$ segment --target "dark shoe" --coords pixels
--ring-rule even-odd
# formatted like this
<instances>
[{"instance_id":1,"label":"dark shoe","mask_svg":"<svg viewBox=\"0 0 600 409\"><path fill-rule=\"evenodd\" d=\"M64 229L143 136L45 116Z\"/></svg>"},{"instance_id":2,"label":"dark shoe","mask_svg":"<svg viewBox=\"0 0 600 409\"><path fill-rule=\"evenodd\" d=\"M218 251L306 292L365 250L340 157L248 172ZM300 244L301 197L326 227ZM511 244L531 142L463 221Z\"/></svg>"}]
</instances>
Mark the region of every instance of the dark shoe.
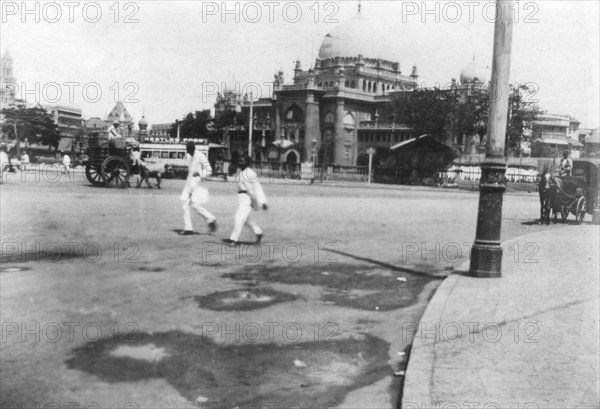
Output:
<instances>
[{"instance_id":1,"label":"dark shoe","mask_svg":"<svg viewBox=\"0 0 600 409\"><path fill-rule=\"evenodd\" d=\"M255 242L256 245L260 245L260 244L262 240L263 234L258 234Z\"/></svg>"},{"instance_id":2,"label":"dark shoe","mask_svg":"<svg viewBox=\"0 0 600 409\"><path fill-rule=\"evenodd\" d=\"M227 244L227 245L231 247L235 247L240 245L240 242L234 241L230 239L223 239L223 242Z\"/></svg>"},{"instance_id":3,"label":"dark shoe","mask_svg":"<svg viewBox=\"0 0 600 409\"><path fill-rule=\"evenodd\" d=\"M193 235L194 233L194 232L190 230L186 230L182 232L179 234L185 236Z\"/></svg>"},{"instance_id":4,"label":"dark shoe","mask_svg":"<svg viewBox=\"0 0 600 409\"><path fill-rule=\"evenodd\" d=\"M217 225L216 220L211 222L208 225L211 234L217 231Z\"/></svg>"}]
</instances>

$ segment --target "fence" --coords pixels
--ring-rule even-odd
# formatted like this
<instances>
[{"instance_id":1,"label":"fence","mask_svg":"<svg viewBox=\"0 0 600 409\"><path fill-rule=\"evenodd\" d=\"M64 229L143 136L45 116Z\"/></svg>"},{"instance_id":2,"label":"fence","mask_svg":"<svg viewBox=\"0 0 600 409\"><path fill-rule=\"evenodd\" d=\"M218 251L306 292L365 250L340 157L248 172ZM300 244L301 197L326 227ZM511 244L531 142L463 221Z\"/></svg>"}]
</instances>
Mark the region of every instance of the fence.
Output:
<instances>
[{"instance_id":1,"label":"fence","mask_svg":"<svg viewBox=\"0 0 600 409\"><path fill-rule=\"evenodd\" d=\"M293 163L269 162L255 162L252 166L258 176L265 180L286 179L311 179L318 183L324 183L342 181L366 182L368 178L368 166L341 166L337 165L311 166L304 163L304 173L302 165ZM481 170L480 166L454 165L449 168L441 169L406 168L389 168L373 167L372 172L372 181L377 183L435 186L463 182L478 183L481 177ZM536 169L515 167L507 167L506 178L508 183L537 184L539 175ZM235 169L235 163L229 165L230 172Z\"/></svg>"}]
</instances>

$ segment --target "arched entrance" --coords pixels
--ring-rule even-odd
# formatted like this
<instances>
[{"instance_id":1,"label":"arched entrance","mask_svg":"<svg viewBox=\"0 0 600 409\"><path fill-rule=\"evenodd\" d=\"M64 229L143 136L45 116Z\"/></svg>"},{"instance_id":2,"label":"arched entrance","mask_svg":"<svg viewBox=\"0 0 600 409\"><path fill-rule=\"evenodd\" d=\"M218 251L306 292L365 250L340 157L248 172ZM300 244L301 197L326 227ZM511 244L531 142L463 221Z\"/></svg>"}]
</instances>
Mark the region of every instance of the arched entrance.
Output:
<instances>
[{"instance_id":1,"label":"arched entrance","mask_svg":"<svg viewBox=\"0 0 600 409\"><path fill-rule=\"evenodd\" d=\"M296 164L300 163L300 157L299 152L298 152L295 150L289 150L285 155L285 162Z\"/></svg>"}]
</instances>

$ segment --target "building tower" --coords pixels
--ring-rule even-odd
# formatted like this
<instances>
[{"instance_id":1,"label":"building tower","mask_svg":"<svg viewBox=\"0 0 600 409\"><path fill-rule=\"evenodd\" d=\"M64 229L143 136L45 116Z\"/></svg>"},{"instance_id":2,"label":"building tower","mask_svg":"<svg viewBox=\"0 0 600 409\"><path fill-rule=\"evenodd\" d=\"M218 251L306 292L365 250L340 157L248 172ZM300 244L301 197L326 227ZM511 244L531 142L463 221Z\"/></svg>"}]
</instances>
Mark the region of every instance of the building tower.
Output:
<instances>
[{"instance_id":1,"label":"building tower","mask_svg":"<svg viewBox=\"0 0 600 409\"><path fill-rule=\"evenodd\" d=\"M16 81L13 75L13 62L12 58L7 50L1 58L0 60L1 70L1 75L0 79L1 83L0 90L0 107L3 108L9 106L14 105L15 99L15 93Z\"/></svg>"}]
</instances>

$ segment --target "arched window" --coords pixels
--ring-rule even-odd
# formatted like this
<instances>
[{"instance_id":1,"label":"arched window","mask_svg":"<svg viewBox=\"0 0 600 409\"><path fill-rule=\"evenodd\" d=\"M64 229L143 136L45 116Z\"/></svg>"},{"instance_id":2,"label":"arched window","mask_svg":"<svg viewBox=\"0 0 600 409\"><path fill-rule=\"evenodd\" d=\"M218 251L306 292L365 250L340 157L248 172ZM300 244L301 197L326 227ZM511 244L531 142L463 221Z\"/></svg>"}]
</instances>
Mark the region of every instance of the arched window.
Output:
<instances>
[{"instance_id":1,"label":"arched window","mask_svg":"<svg viewBox=\"0 0 600 409\"><path fill-rule=\"evenodd\" d=\"M345 80L345 87L349 87L349 80Z\"/></svg>"},{"instance_id":2,"label":"arched window","mask_svg":"<svg viewBox=\"0 0 600 409\"><path fill-rule=\"evenodd\" d=\"M349 112L347 112L344 116L343 120L343 124L345 128L354 128L355 126L355 120L353 115Z\"/></svg>"},{"instance_id":3,"label":"arched window","mask_svg":"<svg viewBox=\"0 0 600 409\"><path fill-rule=\"evenodd\" d=\"M351 83L351 88L356 88L356 84L355 80L352 80Z\"/></svg>"},{"instance_id":4,"label":"arched window","mask_svg":"<svg viewBox=\"0 0 600 409\"><path fill-rule=\"evenodd\" d=\"M368 92L371 93L372 91L372 83L370 80L368 83Z\"/></svg>"},{"instance_id":5,"label":"arched window","mask_svg":"<svg viewBox=\"0 0 600 409\"><path fill-rule=\"evenodd\" d=\"M377 93L377 83L376 81L373 85L373 93Z\"/></svg>"},{"instance_id":6,"label":"arched window","mask_svg":"<svg viewBox=\"0 0 600 409\"><path fill-rule=\"evenodd\" d=\"M366 92L366 86L367 84L365 80L362 80L362 88L363 92Z\"/></svg>"},{"instance_id":7,"label":"arched window","mask_svg":"<svg viewBox=\"0 0 600 409\"><path fill-rule=\"evenodd\" d=\"M328 111L326 115L325 116L324 121L327 125L328 124L334 123L335 119L334 114L332 111Z\"/></svg>"},{"instance_id":8,"label":"arched window","mask_svg":"<svg viewBox=\"0 0 600 409\"><path fill-rule=\"evenodd\" d=\"M303 111L298 105L294 104L290 107L289 107L284 116L286 122L302 122L303 120Z\"/></svg>"}]
</instances>

